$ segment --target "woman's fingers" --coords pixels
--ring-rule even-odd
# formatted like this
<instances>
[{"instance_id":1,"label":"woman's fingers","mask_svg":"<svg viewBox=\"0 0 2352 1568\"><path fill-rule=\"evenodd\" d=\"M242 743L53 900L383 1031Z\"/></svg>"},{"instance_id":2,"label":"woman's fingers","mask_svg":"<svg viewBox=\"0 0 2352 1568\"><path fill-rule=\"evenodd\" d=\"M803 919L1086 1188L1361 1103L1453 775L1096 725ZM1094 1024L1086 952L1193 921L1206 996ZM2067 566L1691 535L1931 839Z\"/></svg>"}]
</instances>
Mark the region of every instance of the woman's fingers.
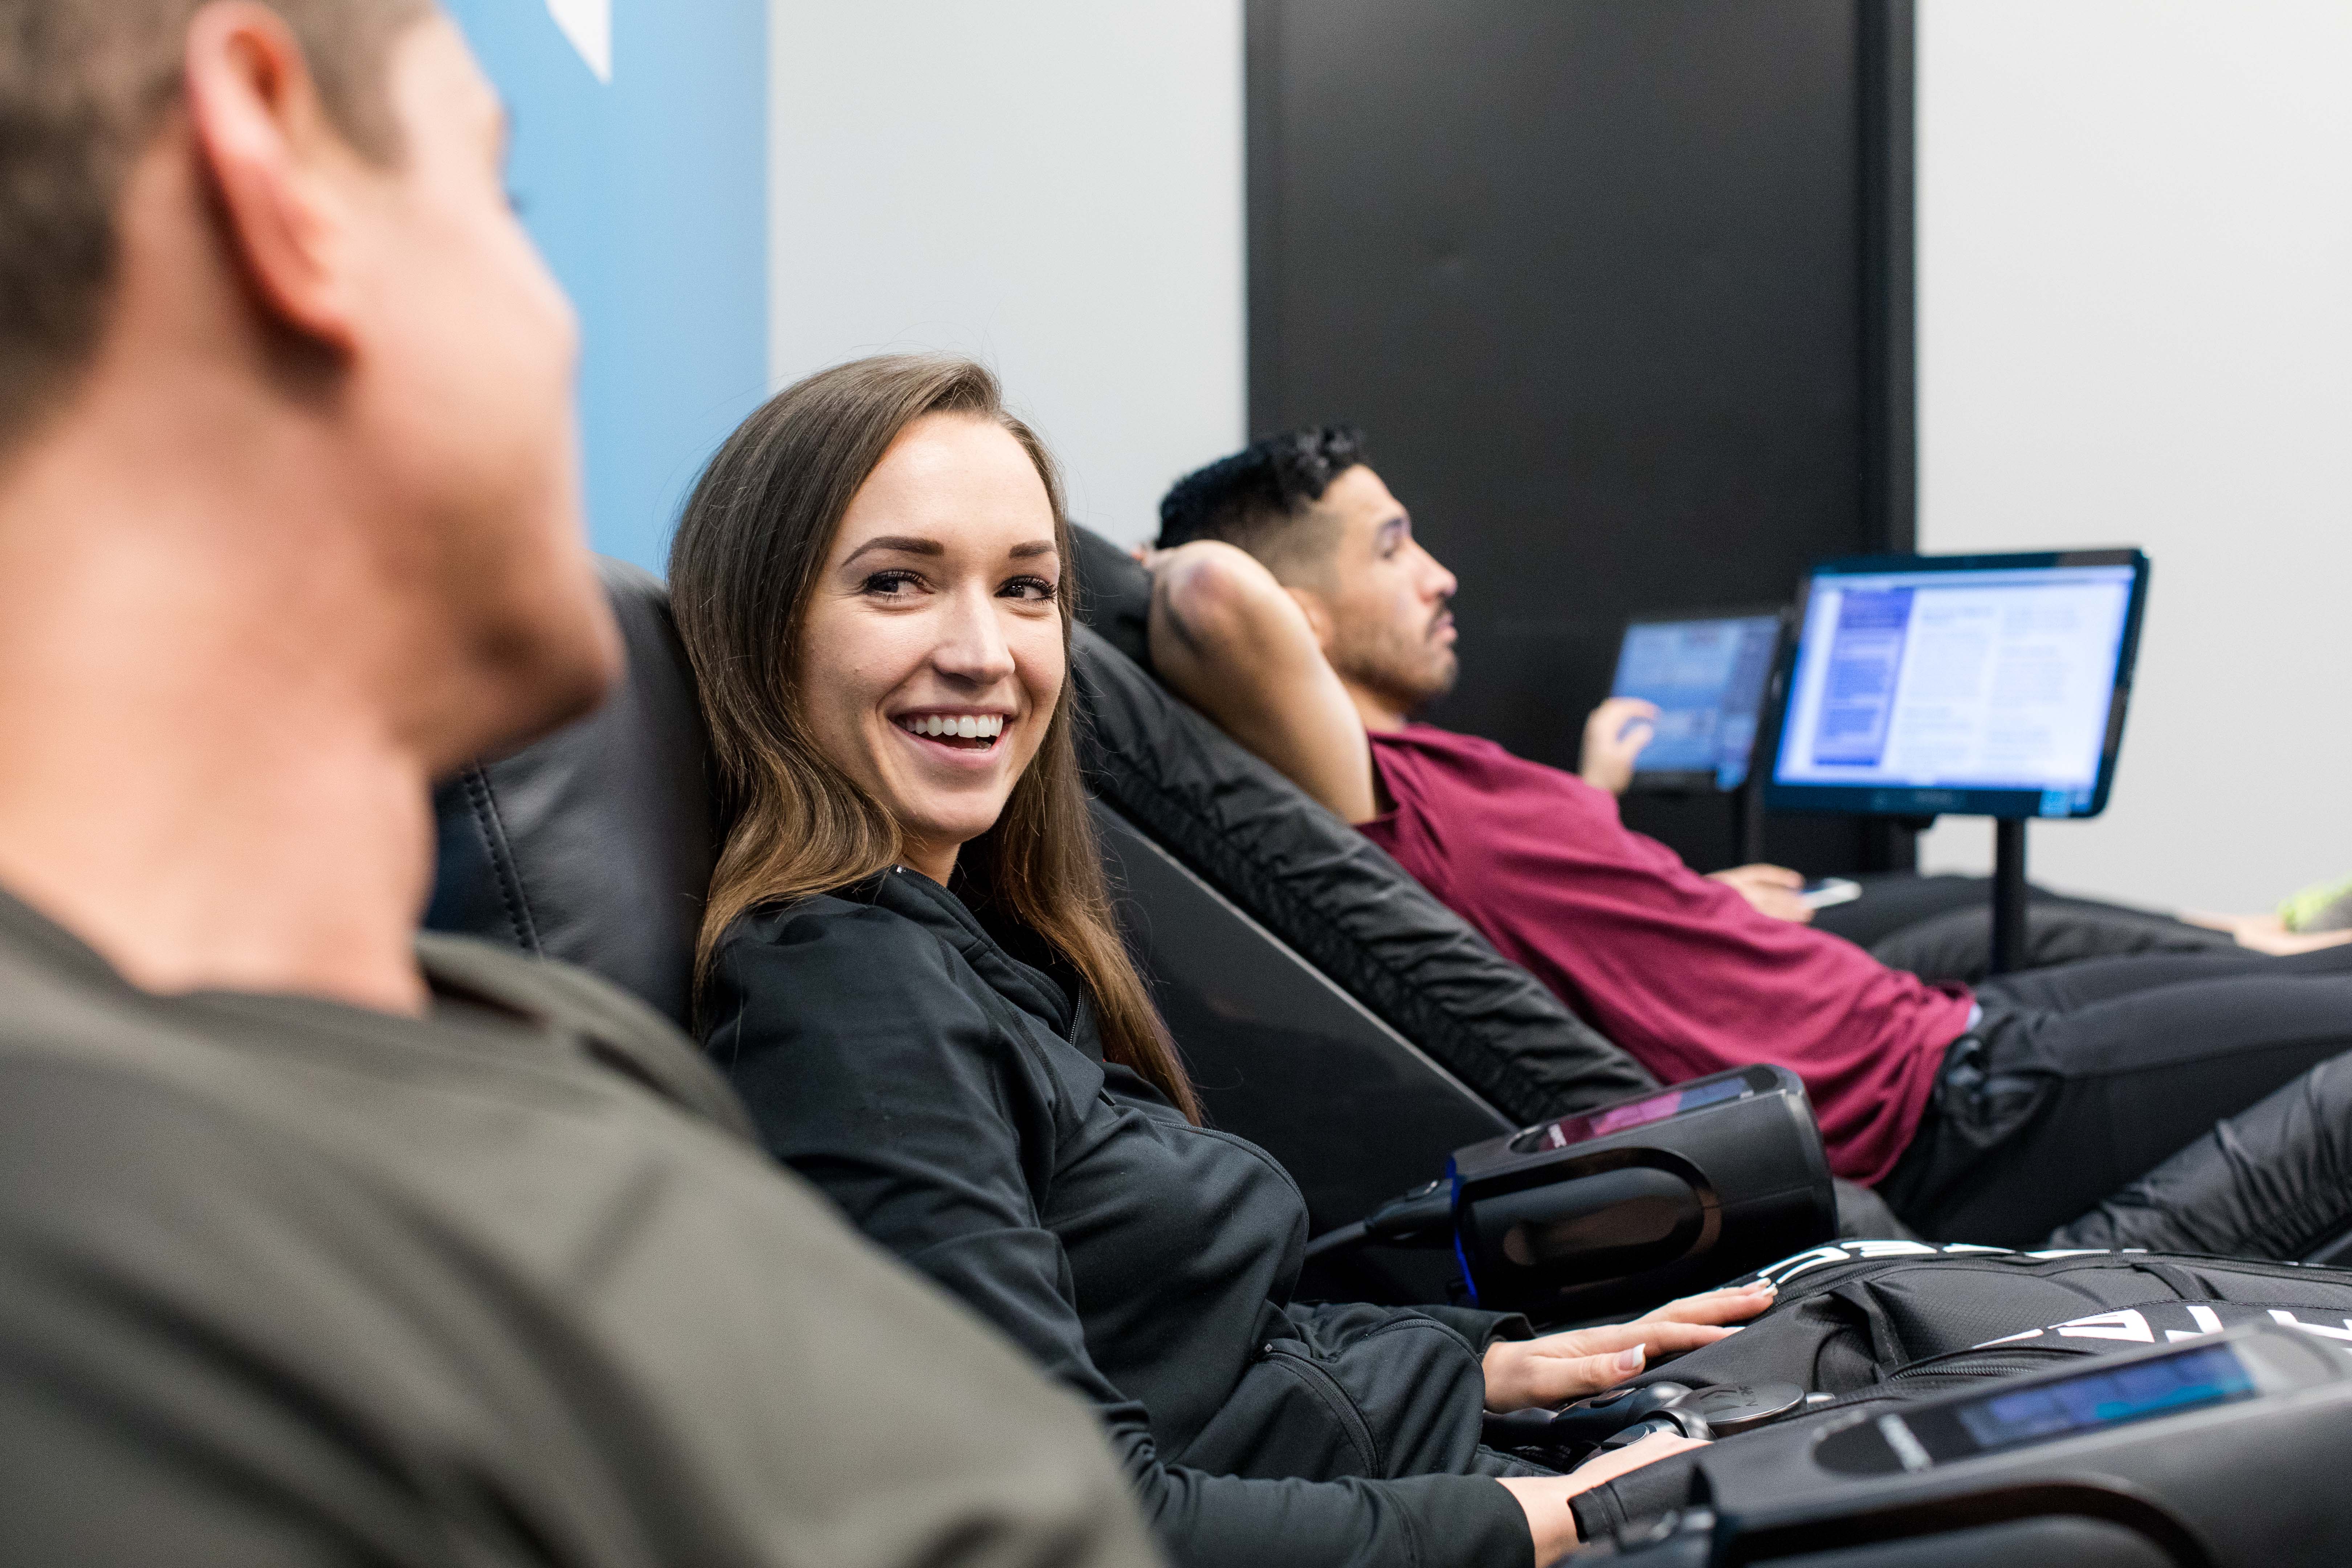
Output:
<instances>
[{"instance_id":1,"label":"woman's fingers","mask_svg":"<svg viewBox=\"0 0 2352 1568\"><path fill-rule=\"evenodd\" d=\"M1560 1403L1614 1387L1657 1362L1709 1345L1738 1331L1738 1324L1769 1308L1775 1297L1769 1286L1713 1291L1675 1301L1636 1321L1554 1334L1521 1343L1498 1343L1487 1352L1488 1407L1498 1411Z\"/></svg>"},{"instance_id":2,"label":"woman's fingers","mask_svg":"<svg viewBox=\"0 0 2352 1568\"><path fill-rule=\"evenodd\" d=\"M1627 1346L1639 1346L1650 1363L1700 1348L1739 1331L1737 1326L1664 1321L1649 1321L1585 1332L1606 1336L1605 1342L1591 1346L1577 1346L1579 1350L1613 1351Z\"/></svg>"},{"instance_id":3,"label":"woman's fingers","mask_svg":"<svg viewBox=\"0 0 2352 1568\"><path fill-rule=\"evenodd\" d=\"M1698 1349L1739 1331L1738 1326L1687 1323L1662 1322L1643 1325L1643 1344L1648 1358L1653 1361Z\"/></svg>"},{"instance_id":4,"label":"woman's fingers","mask_svg":"<svg viewBox=\"0 0 2352 1568\"><path fill-rule=\"evenodd\" d=\"M1640 1319L1639 1322L1683 1321L1718 1324L1742 1322L1764 1311L1777 1298L1775 1289L1767 1281L1749 1286L1709 1291L1672 1301Z\"/></svg>"},{"instance_id":5,"label":"woman's fingers","mask_svg":"<svg viewBox=\"0 0 2352 1568\"><path fill-rule=\"evenodd\" d=\"M1486 1358L1486 1408L1499 1413L1539 1405L1557 1405L1617 1385L1643 1369L1649 1355L1637 1335L1630 1339L1614 1331L1605 1342L1584 1334L1553 1335L1541 1340L1492 1346Z\"/></svg>"},{"instance_id":6,"label":"woman's fingers","mask_svg":"<svg viewBox=\"0 0 2352 1568\"><path fill-rule=\"evenodd\" d=\"M1530 1357L1524 1370L1523 1382L1527 1405L1554 1405L1615 1387L1643 1371L1649 1359L1644 1346L1635 1345L1578 1355L1545 1354Z\"/></svg>"},{"instance_id":7,"label":"woman's fingers","mask_svg":"<svg viewBox=\"0 0 2352 1568\"><path fill-rule=\"evenodd\" d=\"M1654 1359L1661 1353L1676 1353L1716 1342L1738 1330L1732 1326L1665 1320L1644 1320L1633 1323L1612 1325L1545 1337L1532 1342L1538 1353L1577 1355L1618 1352L1633 1347L1642 1347Z\"/></svg>"},{"instance_id":8,"label":"woman's fingers","mask_svg":"<svg viewBox=\"0 0 2352 1568\"><path fill-rule=\"evenodd\" d=\"M1592 1329L1552 1336L1529 1343L1517 1362L1509 1391L1494 1390L1514 1406L1557 1404L1617 1386L1657 1362L1713 1343L1739 1331L1732 1326L1654 1321Z\"/></svg>"},{"instance_id":9,"label":"woman's fingers","mask_svg":"<svg viewBox=\"0 0 2352 1568\"><path fill-rule=\"evenodd\" d=\"M1516 1394L1517 1405L1559 1404L1618 1386L1660 1360L1697 1349L1735 1332L1734 1329L1706 1325L1623 1325L1555 1337L1569 1343L1536 1342L1517 1370Z\"/></svg>"},{"instance_id":10,"label":"woman's fingers","mask_svg":"<svg viewBox=\"0 0 2352 1568\"><path fill-rule=\"evenodd\" d=\"M1626 1473L1671 1456L1706 1446L1704 1441L1672 1433L1654 1433L1622 1448L1601 1454L1570 1471L1570 1479L1578 1483L1574 1489L1581 1491L1602 1484Z\"/></svg>"},{"instance_id":11,"label":"woman's fingers","mask_svg":"<svg viewBox=\"0 0 2352 1568\"><path fill-rule=\"evenodd\" d=\"M1534 1549L1534 1561L1540 1565L1550 1565L1580 1544L1570 1500L1577 1494L1613 1479L1625 1473L1701 1445L1680 1436L1659 1434L1594 1458L1566 1476L1497 1478L1497 1483L1511 1494L1526 1513Z\"/></svg>"}]
</instances>

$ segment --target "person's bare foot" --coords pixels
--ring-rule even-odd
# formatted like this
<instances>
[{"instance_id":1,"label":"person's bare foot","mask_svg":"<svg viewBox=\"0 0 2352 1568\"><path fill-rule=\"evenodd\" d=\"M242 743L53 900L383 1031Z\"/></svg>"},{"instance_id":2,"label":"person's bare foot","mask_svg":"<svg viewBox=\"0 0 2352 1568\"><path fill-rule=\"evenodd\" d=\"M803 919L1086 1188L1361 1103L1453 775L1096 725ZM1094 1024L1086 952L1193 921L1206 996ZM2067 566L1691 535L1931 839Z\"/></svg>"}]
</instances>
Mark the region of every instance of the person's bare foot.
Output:
<instances>
[{"instance_id":1,"label":"person's bare foot","mask_svg":"<svg viewBox=\"0 0 2352 1568\"><path fill-rule=\"evenodd\" d=\"M2281 918L2275 913L2247 915L2183 910L2177 916L2187 923L2230 933L2241 947L2281 957L2308 952L2352 942L2352 928L2326 931L2299 932L2287 931Z\"/></svg>"}]
</instances>

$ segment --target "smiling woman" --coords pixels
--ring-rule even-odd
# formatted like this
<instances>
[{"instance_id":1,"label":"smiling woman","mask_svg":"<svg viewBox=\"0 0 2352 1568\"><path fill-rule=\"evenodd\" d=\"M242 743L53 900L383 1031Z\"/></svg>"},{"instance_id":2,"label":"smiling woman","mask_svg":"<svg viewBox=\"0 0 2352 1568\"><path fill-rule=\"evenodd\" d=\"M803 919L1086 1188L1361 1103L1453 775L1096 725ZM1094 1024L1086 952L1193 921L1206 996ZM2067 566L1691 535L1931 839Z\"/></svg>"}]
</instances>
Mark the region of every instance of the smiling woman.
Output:
<instances>
[{"instance_id":1,"label":"smiling woman","mask_svg":"<svg viewBox=\"0 0 2352 1568\"><path fill-rule=\"evenodd\" d=\"M741 1093L768 1150L821 1187L862 1230L992 1321L1092 1405L1175 1561L1229 1568L1443 1568L1551 1560L1575 1542L1570 1495L1670 1450L1657 1438L1562 1477L1480 1447L1482 1413L1556 1402L1615 1384L1652 1357L1708 1342L1768 1302L1754 1290L1692 1298L1639 1322L1530 1340L1521 1321L1488 1311L1295 1303L1308 1216L1296 1184L1265 1152L1202 1126L1188 1083L1113 922L1070 737L1071 547L1052 463L1033 434L1004 413L989 374L963 361L894 358L841 365L782 392L721 448L688 506L672 556L672 601L698 678L733 815L703 931L704 1046Z\"/></svg>"},{"instance_id":2,"label":"smiling woman","mask_svg":"<svg viewBox=\"0 0 2352 1568\"><path fill-rule=\"evenodd\" d=\"M960 411L921 416L899 434L847 507L806 615L798 705L814 741L887 810L901 832L905 862L943 886L950 879L961 845L990 831L1036 753L1057 708L1066 666L1055 504L1030 452L1002 423Z\"/></svg>"},{"instance_id":3,"label":"smiling woman","mask_svg":"<svg viewBox=\"0 0 2352 1568\"><path fill-rule=\"evenodd\" d=\"M1073 971L1098 1024L1104 1050L1197 1122L1194 1094L1116 928L1076 761L1065 684L1075 578L1057 471L1042 441L1004 409L994 376L969 360L887 355L822 371L774 396L731 436L710 462L683 512L669 563L673 603L709 724L730 824L705 914L698 961L706 977L720 937L747 911L860 884L902 863L943 887L959 870L972 895L996 904Z\"/></svg>"}]
</instances>

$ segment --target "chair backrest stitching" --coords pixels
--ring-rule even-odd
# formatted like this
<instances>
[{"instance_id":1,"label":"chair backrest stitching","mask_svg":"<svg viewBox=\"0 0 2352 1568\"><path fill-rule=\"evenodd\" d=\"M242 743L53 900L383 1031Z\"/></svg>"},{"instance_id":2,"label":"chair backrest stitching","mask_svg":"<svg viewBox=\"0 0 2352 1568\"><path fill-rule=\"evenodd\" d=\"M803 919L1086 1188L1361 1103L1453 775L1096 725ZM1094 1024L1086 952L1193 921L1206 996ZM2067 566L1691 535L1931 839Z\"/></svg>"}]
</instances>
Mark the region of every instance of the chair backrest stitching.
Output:
<instances>
[{"instance_id":1,"label":"chair backrest stitching","mask_svg":"<svg viewBox=\"0 0 2352 1568\"><path fill-rule=\"evenodd\" d=\"M518 946L533 956L544 956L515 855L499 811L495 793L480 763L470 763L461 776L467 801L499 891L500 900Z\"/></svg>"}]
</instances>

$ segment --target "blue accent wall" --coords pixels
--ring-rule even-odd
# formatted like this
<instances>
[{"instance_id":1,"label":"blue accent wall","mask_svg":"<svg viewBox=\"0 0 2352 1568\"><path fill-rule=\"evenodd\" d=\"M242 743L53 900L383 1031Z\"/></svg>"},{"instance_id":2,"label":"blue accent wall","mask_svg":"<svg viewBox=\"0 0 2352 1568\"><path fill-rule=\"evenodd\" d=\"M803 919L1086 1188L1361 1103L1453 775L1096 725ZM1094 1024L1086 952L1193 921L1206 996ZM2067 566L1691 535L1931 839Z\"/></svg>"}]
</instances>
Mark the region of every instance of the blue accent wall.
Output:
<instances>
[{"instance_id":1,"label":"blue accent wall","mask_svg":"<svg viewBox=\"0 0 2352 1568\"><path fill-rule=\"evenodd\" d=\"M611 82L600 81L551 17L543 0L443 0L508 102L516 125L509 178L524 219L579 310L583 335L581 399L590 528L596 549L661 571L677 510L708 454L766 394L768 349L766 0L613 0Z\"/></svg>"}]
</instances>

